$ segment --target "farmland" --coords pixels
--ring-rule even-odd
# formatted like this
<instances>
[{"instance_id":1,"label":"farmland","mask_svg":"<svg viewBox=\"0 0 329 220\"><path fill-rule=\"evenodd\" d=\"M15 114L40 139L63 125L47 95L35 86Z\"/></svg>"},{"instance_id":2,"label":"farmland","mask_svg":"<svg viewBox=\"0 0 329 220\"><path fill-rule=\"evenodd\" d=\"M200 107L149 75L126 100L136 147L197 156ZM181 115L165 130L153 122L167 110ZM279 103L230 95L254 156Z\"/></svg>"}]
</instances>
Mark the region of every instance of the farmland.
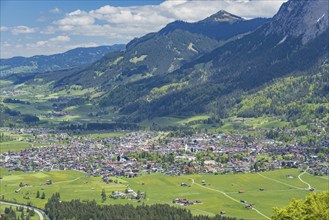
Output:
<instances>
[{"instance_id":1,"label":"farmland","mask_svg":"<svg viewBox=\"0 0 329 220\"><path fill-rule=\"evenodd\" d=\"M225 211L227 216L234 216L239 218L256 219L265 219L265 217L253 210L245 208L243 203L239 200L244 200L248 203L254 203L256 209L264 215L270 217L272 214L273 207L282 207L288 204L291 199L296 198L303 198L309 193L308 186L299 179L300 170L296 169L285 169L260 173L242 174L214 175L202 175L198 174L179 176L168 176L161 174L154 174L144 175L134 178L112 178L119 183L111 183L107 184L102 181L100 177L88 177L84 173L71 170L61 171L26 173L14 171L9 172L5 169L1 168L1 195L4 199L21 203L33 202L31 203L38 207L43 208L48 198L55 192L60 192L62 200L69 200L78 198L83 201L86 200L95 200L101 204L101 192L104 188L108 196L114 191L124 191L128 186L136 192L139 190L147 194L147 198L142 200L143 203L148 204L163 203L172 204L172 201L177 198L185 198L191 201L202 200L202 204L187 206L183 206L189 209L195 214L200 214L213 216L221 211ZM300 176L303 180L315 188L315 191L323 191L328 190L328 179L325 177L316 177L306 173ZM136 200L118 199L112 199L108 198L103 204L122 204L127 203L138 204ZM19 187L20 182L28 184L26 187L22 187L18 193L14 193ZM36 198L37 191L46 195L45 199ZM191 187L180 187L181 182L188 183ZM45 184L47 180L51 180L53 184L49 185ZM262 187L263 191L259 191Z\"/></svg>"}]
</instances>

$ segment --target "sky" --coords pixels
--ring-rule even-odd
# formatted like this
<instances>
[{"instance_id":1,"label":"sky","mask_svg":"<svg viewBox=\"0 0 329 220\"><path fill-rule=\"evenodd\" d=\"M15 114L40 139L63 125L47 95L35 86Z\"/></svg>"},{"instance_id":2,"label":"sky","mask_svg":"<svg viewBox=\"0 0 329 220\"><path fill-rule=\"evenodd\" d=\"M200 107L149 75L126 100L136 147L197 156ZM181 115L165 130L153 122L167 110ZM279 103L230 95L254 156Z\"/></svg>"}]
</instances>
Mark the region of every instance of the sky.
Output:
<instances>
[{"instance_id":1,"label":"sky","mask_svg":"<svg viewBox=\"0 0 329 220\"><path fill-rule=\"evenodd\" d=\"M257 17L272 17L278 10L281 4L287 0L145 0L137 0L133 1L123 0L104 0L102 1L94 0L1 0L1 7L0 22L1 26L0 39L0 58L6 58L21 56L46 55L64 52L71 49L79 47L91 47L105 45L110 45L122 43L126 44L135 37L140 37L150 32L157 32L167 24L176 20L181 20L189 22L195 22L210 16L220 10L225 10L233 14L249 19Z\"/></svg>"}]
</instances>

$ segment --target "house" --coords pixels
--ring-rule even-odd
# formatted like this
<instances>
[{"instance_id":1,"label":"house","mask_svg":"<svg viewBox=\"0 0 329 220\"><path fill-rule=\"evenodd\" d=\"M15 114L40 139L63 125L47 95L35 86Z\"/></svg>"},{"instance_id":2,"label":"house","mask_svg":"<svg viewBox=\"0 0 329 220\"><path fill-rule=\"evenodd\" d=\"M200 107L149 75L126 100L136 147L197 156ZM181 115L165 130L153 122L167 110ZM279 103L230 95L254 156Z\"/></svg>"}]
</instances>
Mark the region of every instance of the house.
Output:
<instances>
[{"instance_id":1,"label":"house","mask_svg":"<svg viewBox=\"0 0 329 220\"><path fill-rule=\"evenodd\" d=\"M131 189L128 189L127 192L129 194L133 194L135 192Z\"/></svg>"}]
</instances>

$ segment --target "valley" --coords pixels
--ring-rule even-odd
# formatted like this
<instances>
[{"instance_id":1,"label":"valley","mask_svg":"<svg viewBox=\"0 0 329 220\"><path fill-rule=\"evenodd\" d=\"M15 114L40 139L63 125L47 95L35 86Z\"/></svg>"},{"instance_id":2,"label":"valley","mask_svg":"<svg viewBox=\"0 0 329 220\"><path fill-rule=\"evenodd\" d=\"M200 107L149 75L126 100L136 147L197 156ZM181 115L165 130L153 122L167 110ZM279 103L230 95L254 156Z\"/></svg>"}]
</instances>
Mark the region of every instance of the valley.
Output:
<instances>
[{"instance_id":1,"label":"valley","mask_svg":"<svg viewBox=\"0 0 329 220\"><path fill-rule=\"evenodd\" d=\"M122 132L85 133L79 134L47 129L22 129L2 129L2 142L0 146L3 151L0 155L1 175L1 198L6 201L32 205L42 209L51 195L59 192L62 200L67 201L74 199L85 201L94 200L100 204L129 204L136 205L168 204L188 209L195 215L205 215L214 216L224 211L226 217L266 219L273 215L273 207L284 207L292 198L302 198L311 191L322 192L328 189L327 163L326 158L327 152L320 148L294 145L287 146L282 142L238 135L216 134L177 135L173 132ZM201 201L194 204L172 202L176 199L185 199L189 201ZM143 192L143 197L137 198L127 193L127 189L137 193ZM38 192L46 194L44 200L37 196ZM103 189L107 196L105 200L101 195ZM118 192L122 194L117 198L113 196ZM251 203L256 205L245 208Z\"/></svg>"},{"instance_id":2,"label":"valley","mask_svg":"<svg viewBox=\"0 0 329 220\"><path fill-rule=\"evenodd\" d=\"M283 207L293 198L304 198L309 192L306 185L297 178L301 171L297 169L286 169L274 171L264 172L256 174L199 175L195 174L186 176L168 176L161 174L145 174L135 178L117 177L117 183L104 183L100 177L89 177L77 171L56 171L31 173L13 172L9 172L2 170L3 175L1 194L7 200L22 203L30 202L35 206L43 208L49 197L55 192L59 192L63 200L69 200L78 198L82 201L87 200L94 200L101 204L128 204L139 205L138 201L133 199L121 198L115 199L107 198L105 202L102 202L101 192L104 188L108 196L114 191L119 191L124 192L127 186L135 191L146 192L146 198L140 202L148 205L157 203L168 204L175 206L181 206L173 204L173 200L177 198L185 198L190 201L200 200L202 203L181 207L191 210L194 215L200 214L213 216L224 210L227 216L252 219L266 219L266 216L270 217L274 214L272 207ZM327 190L327 180L306 174L301 177L319 192ZM245 200L246 204L255 203L255 208L264 215L262 215L251 209L245 208L245 204L240 201ZM28 186L22 188L18 194L14 192L19 188L17 181L29 184ZM35 198L37 191L45 192L46 199L41 199ZM39 186L44 183L50 178L54 184L50 185ZM183 187L179 185L183 182L191 185L188 187ZM265 191L259 191L261 187ZM239 193L242 189L244 193ZM206 184L202 185L203 180Z\"/></svg>"},{"instance_id":3,"label":"valley","mask_svg":"<svg viewBox=\"0 0 329 220\"><path fill-rule=\"evenodd\" d=\"M58 8L49 9L52 18L45 19L41 16L37 21L48 25L32 28L25 26L10 27L1 25L1 35L7 40L1 43L1 49L6 48L5 54L34 54L29 57L18 56L0 59L0 219L55 219L127 219L223 220L246 219L307 219L324 220L328 218L329 174L329 6L327 1L320 0L308 1L291 0L282 2L277 12L265 16L248 7L256 15L240 17L221 8L211 15L212 10L207 4L242 12L241 4L247 7L254 5L271 7L267 1L210 1L206 4L199 1L140 2L138 6L128 2L116 2L119 6L104 5L97 9L88 4L81 9L67 13ZM53 55L33 55L42 47L44 54L56 51ZM198 13L187 15L190 11L186 5L196 7ZM113 42L112 46L100 46L105 42ZM24 33L25 38L17 38ZM25 48L20 42L25 40ZM12 48L21 49L15 52Z\"/></svg>"}]
</instances>

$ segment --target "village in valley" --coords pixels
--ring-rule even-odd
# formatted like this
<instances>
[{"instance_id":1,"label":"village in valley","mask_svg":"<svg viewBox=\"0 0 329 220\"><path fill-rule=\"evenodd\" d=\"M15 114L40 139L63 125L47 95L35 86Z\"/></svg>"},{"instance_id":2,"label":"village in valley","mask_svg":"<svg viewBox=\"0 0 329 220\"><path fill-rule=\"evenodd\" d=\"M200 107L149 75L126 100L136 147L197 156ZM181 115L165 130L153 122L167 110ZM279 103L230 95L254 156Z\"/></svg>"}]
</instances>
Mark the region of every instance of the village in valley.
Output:
<instances>
[{"instance_id":1,"label":"village in valley","mask_svg":"<svg viewBox=\"0 0 329 220\"><path fill-rule=\"evenodd\" d=\"M320 151L318 147L295 144L288 144L274 140L234 135L197 133L180 137L160 132L130 132L118 137L106 137L102 138L91 136L69 134L64 132L46 129L11 129L7 128L3 131L16 135L25 135L29 137L24 140L20 137L19 140L28 142L31 147L17 152L10 151L0 154L0 166L10 170L29 172L60 170L75 170L84 172L90 176L101 176L104 182L109 182L113 176L135 177L143 174L158 173L174 176L190 174L210 174L243 173L260 172L285 168L296 168L307 169L309 173L317 175L328 175L329 171L325 163L329 155ZM38 143L43 143L43 146L33 147Z\"/></svg>"}]
</instances>

